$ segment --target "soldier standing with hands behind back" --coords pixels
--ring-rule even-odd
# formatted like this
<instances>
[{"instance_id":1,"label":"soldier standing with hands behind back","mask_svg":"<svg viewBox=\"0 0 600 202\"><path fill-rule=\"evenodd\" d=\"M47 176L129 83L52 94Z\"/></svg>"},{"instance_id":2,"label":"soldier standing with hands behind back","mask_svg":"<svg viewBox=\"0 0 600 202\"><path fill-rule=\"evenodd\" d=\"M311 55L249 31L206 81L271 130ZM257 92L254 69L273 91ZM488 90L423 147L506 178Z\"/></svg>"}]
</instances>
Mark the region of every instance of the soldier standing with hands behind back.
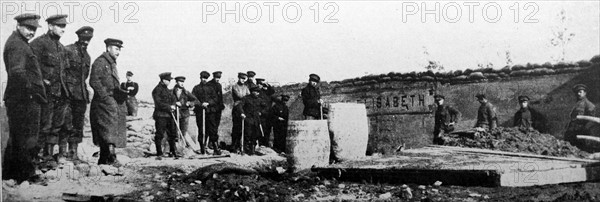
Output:
<instances>
[{"instance_id":1,"label":"soldier standing with hands behind back","mask_svg":"<svg viewBox=\"0 0 600 202\"><path fill-rule=\"evenodd\" d=\"M137 114L138 102L135 96L137 95L139 88L138 83L132 81L133 74L131 71L127 71L126 76L127 81L120 84L122 89L126 89L130 92L127 95L126 108L127 106L127 115L130 116L137 116Z\"/></svg>"},{"instance_id":2,"label":"soldier standing with hands behind back","mask_svg":"<svg viewBox=\"0 0 600 202\"><path fill-rule=\"evenodd\" d=\"M35 168L34 159L39 150L37 143L39 135L41 112L41 106L47 103L47 99L40 67L36 56L28 43L35 35L37 28L41 27L38 22L41 16L34 14L20 14L14 18L17 22L16 29L7 40L4 48L3 57L8 77L6 89L4 96L9 124L9 137L2 164L2 180L13 179L18 183L28 180L33 184L47 185L47 180L35 174Z\"/></svg>"},{"instance_id":3,"label":"soldier standing with hands behind back","mask_svg":"<svg viewBox=\"0 0 600 202\"><path fill-rule=\"evenodd\" d=\"M68 139L68 150L67 159L72 160L78 160L77 153L78 144L82 142L83 134L83 130L85 122L85 114L88 102L90 104L89 93L87 89L86 81L89 75L91 66L91 59L87 51L88 45L93 36L94 28L87 26L83 26L75 32L78 36L78 41L65 47L69 53L69 67L67 70L67 79L66 84L71 94L70 106L71 112L70 116L66 116L72 120L71 121L73 128L71 135Z\"/></svg>"}]
</instances>

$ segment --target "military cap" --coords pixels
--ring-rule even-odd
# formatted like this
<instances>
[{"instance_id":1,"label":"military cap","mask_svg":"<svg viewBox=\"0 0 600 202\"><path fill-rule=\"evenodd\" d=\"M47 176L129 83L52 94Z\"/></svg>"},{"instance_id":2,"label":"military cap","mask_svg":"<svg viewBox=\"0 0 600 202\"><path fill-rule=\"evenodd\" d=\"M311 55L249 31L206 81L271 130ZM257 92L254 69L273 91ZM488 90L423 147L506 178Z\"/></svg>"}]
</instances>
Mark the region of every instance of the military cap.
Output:
<instances>
[{"instance_id":1,"label":"military cap","mask_svg":"<svg viewBox=\"0 0 600 202\"><path fill-rule=\"evenodd\" d=\"M257 74L253 71L247 71L247 76L249 77L253 77Z\"/></svg>"},{"instance_id":2,"label":"military cap","mask_svg":"<svg viewBox=\"0 0 600 202\"><path fill-rule=\"evenodd\" d=\"M309 77L309 81L321 82L320 81L320 77L316 74L310 74Z\"/></svg>"},{"instance_id":3,"label":"military cap","mask_svg":"<svg viewBox=\"0 0 600 202\"><path fill-rule=\"evenodd\" d=\"M288 101L290 97L289 95L281 95L281 100L284 101Z\"/></svg>"},{"instance_id":4,"label":"military cap","mask_svg":"<svg viewBox=\"0 0 600 202\"><path fill-rule=\"evenodd\" d=\"M88 26L84 26L80 28L75 32L80 38L92 38L93 36L94 29L92 27Z\"/></svg>"},{"instance_id":5,"label":"military cap","mask_svg":"<svg viewBox=\"0 0 600 202\"><path fill-rule=\"evenodd\" d=\"M239 72L238 74L238 78L247 78L247 74L242 72Z\"/></svg>"},{"instance_id":6,"label":"military cap","mask_svg":"<svg viewBox=\"0 0 600 202\"><path fill-rule=\"evenodd\" d=\"M573 86L573 92L577 93L578 92L581 90L582 90L586 91L587 90L587 86L583 84L577 84Z\"/></svg>"},{"instance_id":7,"label":"military cap","mask_svg":"<svg viewBox=\"0 0 600 202\"><path fill-rule=\"evenodd\" d=\"M486 95L484 94L480 94L482 93L478 94L475 96L475 97L479 99L486 99Z\"/></svg>"},{"instance_id":8,"label":"military cap","mask_svg":"<svg viewBox=\"0 0 600 202\"><path fill-rule=\"evenodd\" d=\"M67 20L65 19L69 16L68 15L62 14L56 14L58 15L54 15L47 18L46 20L49 24L60 25L64 25L68 24Z\"/></svg>"},{"instance_id":9,"label":"military cap","mask_svg":"<svg viewBox=\"0 0 600 202\"><path fill-rule=\"evenodd\" d=\"M257 91L255 92L260 92L261 88L257 86L254 86L250 88L251 93L252 92Z\"/></svg>"},{"instance_id":10,"label":"military cap","mask_svg":"<svg viewBox=\"0 0 600 202\"><path fill-rule=\"evenodd\" d=\"M40 18L40 16L36 14L28 13L24 13L13 18L17 21L17 22L19 25L23 25L33 27L42 27L40 26L38 21Z\"/></svg>"},{"instance_id":11,"label":"military cap","mask_svg":"<svg viewBox=\"0 0 600 202\"><path fill-rule=\"evenodd\" d=\"M436 94L435 96L434 94L434 99L438 100L439 99L445 99L445 96L440 94Z\"/></svg>"},{"instance_id":12,"label":"military cap","mask_svg":"<svg viewBox=\"0 0 600 202\"><path fill-rule=\"evenodd\" d=\"M206 79L210 77L210 73L206 71L203 71L200 73L200 77Z\"/></svg>"},{"instance_id":13,"label":"military cap","mask_svg":"<svg viewBox=\"0 0 600 202\"><path fill-rule=\"evenodd\" d=\"M116 46L120 48L122 48L123 41L122 41L118 39L108 38L104 40L104 42L106 45L107 46Z\"/></svg>"},{"instance_id":14,"label":"military cap","mask_svg":"<svg viewBox=\"0 0 600 202\"><path fill-rule=\"evenodd\" d=\"M131 71L127 71L126 74L126 76L133 76L133 73Z\"/></svg>"},{"instance_id":15,"label":"military cap","mask_svg":"<svg viewBox=\"0 0 600 202\"><path fill-rule=\"evenodd\" d=\"M518 98L519 102L529 101L531 99L527 96L519 96Z\"/></svg>"},{"instance_id":16,"label":"military cap","mask_svg":"<svg viewBox=\"0 0 600 202\"><path fill-rule=\"evenodd\" d=\"M185 82L186 78L187 77L182 76L178 76L174 78L176 81Z\"/></svg>"},{"instance_id":17,"label":"military cap","mask_svg":"<svg viewBox=\"0 0 600 202\"><path fill-rule=\"evenodd\" d=\"M220 71L216 71L212 73L213 77L216 78L221 78L222 72Z\"/></svg>"},{"instance_id":18,"label":"military cap","mask_svg":"<svg viewBox=\"0 0 600 202\"><path fill-rule=\"evenodd\" d=\"M264 84L265 79L261 78L257 78L256 80L257 84Z\"/></svg>"},{"instance_id":19,"label":"military cap","mask_svg":"<svg viewBox=\"0 0 600 202\"><path fill-rule=\"evenodd\" d=\"M171 72L166 72L159 74L160 79L163 80L171 80L173 79L171 75Z\"/></svg>"}]
</instances>

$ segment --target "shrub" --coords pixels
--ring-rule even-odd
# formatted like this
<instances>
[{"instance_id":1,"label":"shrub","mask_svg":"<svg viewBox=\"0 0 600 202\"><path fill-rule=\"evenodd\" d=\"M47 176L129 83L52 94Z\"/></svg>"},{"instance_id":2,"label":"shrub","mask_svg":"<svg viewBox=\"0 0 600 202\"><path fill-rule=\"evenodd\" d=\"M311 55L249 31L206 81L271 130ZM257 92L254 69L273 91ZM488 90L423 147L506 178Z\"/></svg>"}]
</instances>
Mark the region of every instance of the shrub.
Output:
<instances>
[{"instance_id":1,"label":"shrub","mask_svg":"<svg viewBox=\"0 0 600 202\"><path fill-rule=\"evenodd\" d=\"M545 68L552 69L553 67L553 65L549 62L544 62L546 63L542 64L542 67Z\"/></svg>"},{"instance_id":2,"label":"shrub","mask_svg":"<svg viewBox=\"0 0 600 202\"><path fill-rule=\"evenodd\" d=\"M600 55L597 55L593 56L590 60L590 62L596 64L600 63Z\"/></svg>"},{"instance_id":3,"label":"shrub","mask_svg":"<svg viewBox=\"0 0 600 202\"><path fill-rule=\"evenodd\" d=\"M463 74L463 71L461 70L457 70L453 72L453 76L459 76Z\"/></svg>"},{"instance_id":4,"label":"shrub","mask_svg":"<svg viewBox=\"0 0 600 202\"><path fill-rule=\"evenodd\" d=\"M560 69L568 67L567 63L563 62L558 62L558 63L554 65L555 69Z\"/></svg>"},{"instance_id":5,"label":"shrub","mask_svg":"<svg viewBox=\"0 0 600 202\"><path fill-rule=\"evenodd\" d=\"M453 77L452 80L466 80L467 78L467 76L465 75L461 75L459 76Z\"/></svg>"},{"instance_id":6,"label":"shrub","mask_svg":"<svg viewBox=\"0 0 600 202\"><path fill-rule=\"evenodd\" d=\"M474 71L470 69L466 69L463 73L463 75L467 75L467 76L471 74L471 73Z\"/></svg>"},{"instance_id":7,"label":"shrub","mask_svg":"<svg viewBox=\"0 0 600 202\"><path fill-rule=\"evenodd\" d=\"M581 60L577 62L578 66L581 67L587 67L592 65L592 62L584 60Z\"/></svg>"},{"instance_id":8,"label":"shrub","mask_svg":"<svg viewBox=\"0 0 600 202\"><path fill-rule=\"evenodd\" d=\"M509 74L511 71L511 67L507 65L507 66L504 67L499 71L506 74Z\"/></svg>"},{"instance_id":9,"label":"shrub","mask_svg":"<svg viewBox=\"0 0 600 202\"><path fill-rule=\"evenodd\" d=\"M430 76L425 76L421 77L421 80L426 81L433 81L436 79L434 77Z\"/></svg>"},{"instance_id":10,"label":"shrub","mask_svg":"<svg viewBox=\"0 0 600 202\"><path fill-rule=\"evenodd\" d=\"M511 71L518 71L527 69L524 67L526 66L521 65L514 65L513 67L512 65Z\"/></svg>"},{"instance_id":11,"label":"shrub","mask_svg":"<svg viewBox=\"0 0 600 202\"><path fill-rule=\"evenodd\" d=\"M469 74L468 79L471 80L476 80L483 79L487 78L482 74L484 73L478 72L471 72L473 73Z\"/></svg>"},{"instance_id":12,"label":"shrub","mask_svg":"<svg viewBox=\"0 0 600 202\"><path fill-rule=\"evenodd\" d=\"M492 79L497 79L499 78L498 74L494 73L486 73L483 75L485 78Z\"/></svg>"},{"instance_id":13,"label":"shrub","mask_svg":"<svg viewBox=\"0 0 600 202\"><path fill-rule=\"evenodd\" d=\"M512 71L510 74L511 77L519 77L528 75L528 71L526 70L518 70L516 71Z\"/></svg>"}]
</instances>

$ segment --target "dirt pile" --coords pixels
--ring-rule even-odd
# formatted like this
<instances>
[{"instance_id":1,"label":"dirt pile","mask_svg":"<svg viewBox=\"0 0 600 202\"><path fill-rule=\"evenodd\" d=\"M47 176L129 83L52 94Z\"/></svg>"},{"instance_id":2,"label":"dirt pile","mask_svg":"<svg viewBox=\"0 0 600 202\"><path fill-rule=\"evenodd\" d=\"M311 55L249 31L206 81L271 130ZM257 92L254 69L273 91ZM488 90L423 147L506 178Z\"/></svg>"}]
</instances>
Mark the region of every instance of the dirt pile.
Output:
<instances>
[{"instance_id":1,"label":"dirt pile","mask_svg":"<svg viewBox=\"0 0 600 202\"><path fill-rule=\"evenodd\" d=\"M526 153L564 157L574 157L585 158L590 155L567 142L562 140L560 140L551 135L541 133L533 129L521 128L507 128L499 127L489 131L481 132L477 132L473 138L463 136L456 134L451 134L444 136L444 145L449 146L453 146L488 149L511 152Z\"/></svg>"}]
</instances>

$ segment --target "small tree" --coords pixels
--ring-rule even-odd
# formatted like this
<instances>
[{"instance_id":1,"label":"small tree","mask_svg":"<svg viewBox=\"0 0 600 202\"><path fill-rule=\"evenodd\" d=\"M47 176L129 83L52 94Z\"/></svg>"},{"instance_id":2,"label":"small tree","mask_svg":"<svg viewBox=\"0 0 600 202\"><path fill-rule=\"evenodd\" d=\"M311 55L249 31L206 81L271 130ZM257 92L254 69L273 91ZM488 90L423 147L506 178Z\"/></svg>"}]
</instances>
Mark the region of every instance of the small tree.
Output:
<instances>
[{"instance_id":1,"label":"small tree","mask_svg":"<svg viewBox=\"0 0 600 202\"><path fill-rule=\"evenodd\" d=\"M561 61L559 62L565 61L566 53L566 47L570 41L574 38L575 34L575 33L571 32L567 26L567 21L569 20L567 16L566 12L563 8L561 10L557 16L558 16L559 21L559 25L555 26L552 30L553 38L551 38L550 43L552 46L560 48L561 53L559 57L560 58L552 58L556 61Z\"/></svg>"}]
</instances>

